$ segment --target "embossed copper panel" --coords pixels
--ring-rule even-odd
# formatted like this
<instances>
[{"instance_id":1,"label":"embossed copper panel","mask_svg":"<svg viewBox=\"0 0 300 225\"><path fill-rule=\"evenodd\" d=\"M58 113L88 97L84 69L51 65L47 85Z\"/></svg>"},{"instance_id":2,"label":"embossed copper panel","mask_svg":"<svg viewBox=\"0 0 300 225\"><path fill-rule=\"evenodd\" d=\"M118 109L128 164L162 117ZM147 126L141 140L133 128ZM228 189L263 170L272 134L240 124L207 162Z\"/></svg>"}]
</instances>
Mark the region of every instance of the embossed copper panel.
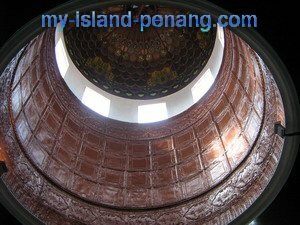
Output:
<instances>
[{"instance_id":1,"label":"embossed copper panel","mask_svg":"<svg viewBox=\"0 0 300 225\"><path fill-rule=\"evenodd\" d=\"M169 120L160 123L144 125L124 123L102 117L82 106L67 88L59 74L54 58L53 29L37 37L11 62L1 79L1 102L6 102L6 107L1 108L5 119L1 128L5 138L3 145L12 163L8 173L4 175L4 181L21 203L40 219L50 224L157 224L179 223L188 224L210 223L221 224L229 222L251 205L263 190L274 171L278 162L284 141L273 133L274 122L280 121L284 124L284 113L280 95L271 74L250 47L228 30L225 33L226 44L224 61L215 84L205 97L188 111Z\"/></svg>"},{"instance_id":2,"label":"embossed copper panel","mask_svg":"<svg viewBox=\"0 0 300 225\"><path fill-rule=\"evenodd\" d=\"M250 53L244 53L245 60L236 62L236 68L229 68L225 85L221 94L209 99L211 106L194 124L175 133L169 131L165 137L141 138L135 140L117 135L118 131L111 130L110 121L102 119L105 124L100 129L107 127L106 131L95 129L89 125L90 117L81 118L70 110L62 101L59 93L55 91L57 85L50 70L43 74L36 70L38 64L42 64L41 59L38 55L37 46L40 42L46 42L47 38L53 38L53 32L46 32L44 39L40 38L27 47L24 62L32 60L29 66L15 83L12 91L14 112L15 128L25 152L33 163L46 176L62 188L77 196L94 203L103 204L120 208L147 208L173 204L205 192L220 182L236 168L249 152L258 134L262 119L262 113L253 101L257 95L262 95L261 75L255 73L253 64L257 63ZM247 46L240 40L234 36L226 42L226 60L234 59L234 55L242 51ZM136 132L124 122L118 125L123 129ZM229 52L229 47L233 42L237 43L233 52ZM151 125L141 125L138 129L151 129ZM45 48L53 54L53 46L49 45ZM179 117L174 120L182 123L186 120ZM200 108L205 106L200 103L195 107ZM232 35L227 32L228 38ZM57 72L57 67L52 68Z\"/></svg>"}]
</instances>

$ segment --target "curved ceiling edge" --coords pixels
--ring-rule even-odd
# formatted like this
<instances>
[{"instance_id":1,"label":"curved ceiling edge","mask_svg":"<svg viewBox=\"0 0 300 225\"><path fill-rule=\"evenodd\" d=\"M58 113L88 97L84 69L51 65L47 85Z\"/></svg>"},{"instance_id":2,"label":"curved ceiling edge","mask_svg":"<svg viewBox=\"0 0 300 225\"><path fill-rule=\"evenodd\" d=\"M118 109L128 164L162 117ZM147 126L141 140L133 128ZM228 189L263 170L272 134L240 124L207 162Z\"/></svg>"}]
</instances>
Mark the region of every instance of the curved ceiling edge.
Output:
<instances>
[{"instance_id":1,"label":"curved ceiling edge","mask_svg":"<svg viewBox=\"0 0 300 225\"><path fill-rule=\"evenodd\" d=\"M299 118L296 116L299 115L299 105L295 88L285 67L274 51L258 34L253 31L247 31L240 29L236 29L235 31L260 54L264 61L270 68L276 81L283 99L283 100L287 123L287 129L290 131L299 131ZM299 145L299 140L295 137L287 137L284 144L284 149L282 155L282 160L280 160L278 168L275 173L276 179L272 178L268 187L251 207L235 221L237 223L242 221L247 222L260 212L272 201L283 185L291 169L297 153L297 149ZM9 40L5 46L1 50L1 59L5 59L1 62L1 72L18 51L18 50L31 40L40 30L39 27L39 18L37 18L18 32L16 36ZM206 6L213 11L215 6L205 1L203 3L192 1L188 1L198 7L203 5ZM74 5L74 3L69 3L57 8L57 13L67 6ZM15 209L12 209L17 217L24 214ZM226 13L225 11L218 8L218 12ZM78 1L77 3L84 5L83 1ZM22 209L24 208L20 205L15 206ZM19 42L18 37L23 41ZM69 7L74 9L75 7Z\"/></svg>"}]
</instances>

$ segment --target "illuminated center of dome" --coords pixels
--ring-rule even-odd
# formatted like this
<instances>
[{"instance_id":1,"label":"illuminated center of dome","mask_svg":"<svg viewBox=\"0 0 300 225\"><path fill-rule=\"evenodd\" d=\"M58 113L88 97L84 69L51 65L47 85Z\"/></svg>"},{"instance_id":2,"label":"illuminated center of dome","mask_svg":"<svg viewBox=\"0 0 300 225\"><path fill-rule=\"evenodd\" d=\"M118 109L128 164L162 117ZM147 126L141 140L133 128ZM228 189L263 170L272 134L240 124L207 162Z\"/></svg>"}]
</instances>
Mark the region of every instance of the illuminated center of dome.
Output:
<instances>
[{"instance_id":1,"label":"illuminated center of dome","mask_svg":"<svg viewBox=\"0 0 300 225\"><path fill-rule=\"evenodd\" d=\"M55 44L56 60L61 74L70 89L82 103L101 115L116 120L134 123L147 123L160 121L170 118L183 112L197 102L207 93L217 77L223 59L224 43L223 29L218 27L206 33L193 29L185 29L179 30L171 28L160 29L156 28L148 32L143 33L134 28L115 28L113 33L110 29L95 29L69 27L63 33L59 26L56 31ZM171 11L167 8L158 12L163 14Z\"/></svg>"},{"instance_id":2,"label":"illuminated center of dome","mask_svg":"<svg viewBox=\"0 0 300 225\"><path fill-rule=\"evenodd\" d=\"M208 32L202 32L200 28L195 27L191 28L175 28L167 27L163 28L150 27L141 32L139 24L134 23L132 27L94 28L67 26L64 30L65 44L70 57L80 72L90 81L98 87L114 95L126 98L144 100L157 98L166 96L176 92L184 87L194 79L203 68L207 62L212 52L215 40L216 33L216 29L212 29ZM136 7L128 6L116 6L100 11L99 14L122 15L130 10L133 18L137 18L139 14L154 15L171 15L186 14L187 12L173 8L163 7L153 7L149 5Z\"/></svg>"}]
</instances>

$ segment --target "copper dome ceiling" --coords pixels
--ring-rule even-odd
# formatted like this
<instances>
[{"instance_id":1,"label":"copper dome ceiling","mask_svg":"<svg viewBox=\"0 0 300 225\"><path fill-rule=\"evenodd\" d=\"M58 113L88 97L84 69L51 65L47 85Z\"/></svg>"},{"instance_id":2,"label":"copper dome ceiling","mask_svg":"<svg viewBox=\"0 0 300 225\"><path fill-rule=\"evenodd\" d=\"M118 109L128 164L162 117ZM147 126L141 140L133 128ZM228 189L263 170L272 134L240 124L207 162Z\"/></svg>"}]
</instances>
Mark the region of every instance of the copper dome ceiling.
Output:
<instances>
[{"instance_id":1,"label":"copper dome ceiling","mask_svg":"<svg viewBox=\"0 0 300 225\"><path fill-rule=\"evenodd\" d=\"M254 184L265 185L265 179L259 180L256 174L273 173L276 164L270 154L280 156L284 140L273 134L273 123L279 121L286 122L281 99L276 86L268 70L249 46L230 31L226 31L226 42L224 60L215 85L203 99L184 113L161 123L144 125L114 121L95 114L83 107L66 86L55 63L54 44L54 30L48 30L33 40L18 54L3 77L9 78L11 73L15 74L8 90L10 97L8 107L11 121L2 132L6 132L3 146L9 156L8 171L4 176L7 185L23 196L32 196L24 204L36 213L35 203L41 202L41 207L50 207L53 212L45 211L37 215L49 224L60 224L67 219L70 224L74 224L77 220L84 224L148 224L143 219L165 225L168 220L189 223L193 221L212 221L221 211L230 210L231 214L229 221L236 215L231 207L242 207L244 203L241 196L257 196L257 190ZM24 182L24 189L13 189L19 182ZM169 214L174 215L167 220Z\"/></svg>"},{"instance_id":2,"label":"copper dome ceiling","mask_svg":"<svg viewBox=\"0 0 300 225\"><path fill-rule=\"evenodd\" d=\"M289 165L292 151L300 141L290 137L281 137L274 129L274 124L280 122L282 126L291 126L293 119L297 122L297 107L292 104L295 98L287 98L292 95L291 89L284 91L281 85L287 83L284 73L277 73L269 67L268 57L261 58L254 49L239 36L226 28L223 61L218 75L214 84L204 97L183 113L161 122L149 124L141 124L122 122L100 116L84 107L67 86L62 78L55 60L55 29L49 29L27 40L22 47L7 60L0 78L1 123L0 130L0 165L6 164L7 170L1 177L0 195L15 214L30 224L70 225L129 224L228 224L246 215L244 223L249 222L249 217L259 213L251 208L267 204L264 199L270 200L268 193L273 192L274 180L284 177L282 173ZM93 57L102 56L101 64L117 62L118 56L109 53L109 46L122 50L111 38L105 40L112 43L106 47L106 55L93 49ZM88 46L93 37L95 30L82 31L76 40ZM171 36L171 46L180 36ZM196 37L191 29L186 37ZM105 73L100 73L105 82L108 82ZM136 65L128 59L126 65ZM179 35L180 31L169 31ZM159 68L158 60L154 67ZM114 34L106 31L109 36ZM213 43L215 37L209 40ZM193 43L198 46L200 42Z\"/></svg>"},{"instance_id":3,"label":"copper dome ceiling","mask_svg":"<svg viewBox=\"0 0 300 225\"><path fill-rule=\"evenodd\" d=\"M207 62L211 54L214 45L216 34L216 29L212 29L206 33L201 31L200 28L158 28L150 27L143 32L140 31L140 26L136 24L131 29L119 27L111 28L78 28L70 26L64 30L66 46L70 56L77 67L85 77L98 87L112 94L126 98L137 99L150 99L162 97L176 92L184 87L194 79L200 72ZM133 7L130 5L123 5L103 9L99 14L123 14L130 10L135 17L138 13L151 14L159 14L163 15L168 14L174 15L181 14L185 14L188 12L169 7L152 5Z\"/></svg>"},{"instance_id":4,"label":"copper dome ceiling","mask_svg":"<svg viewBox=\"0 0 300 225\"><path fill-rule=\"evenodd\" d=\"M254 68L259 65L254 53L247 49L247 45L227 30L227 42L224 63L228 64L244 50L245 61L236 61L236 68L231 68L235 73L222 67L220 76L213 90L214 95L208 96L199 104L173 120L165 122L152 128L150 124L142 126L133 124L109 121L105 119L89 118L89 114L68 94L61 93L56 87L64 84L55 66L50 76L40 74L37 81L33 76L35 69L31 66L19 82L17 76L13 84L12 101L16 133L22 144L24 152L43 175L60 188L74 196L93 204L121 209L147 209L170 206L200 195L210 190L233 172L249 153L256 140L262 126L264 97L262 74ZM38 37L24 55L39 54L37 49L40 44L47 49L48 59L53 59L53 31L44 32L44 37ZM26 104L19 107L20 93L24 93ZM68 104L73 103L73 107L67 107L66 103L62 103L62 96L66 96ZM42 65L43 61L41 57L37 57L35 63ZM236 44L234 52L229 51Z\"/></svg>"}]
</instances>

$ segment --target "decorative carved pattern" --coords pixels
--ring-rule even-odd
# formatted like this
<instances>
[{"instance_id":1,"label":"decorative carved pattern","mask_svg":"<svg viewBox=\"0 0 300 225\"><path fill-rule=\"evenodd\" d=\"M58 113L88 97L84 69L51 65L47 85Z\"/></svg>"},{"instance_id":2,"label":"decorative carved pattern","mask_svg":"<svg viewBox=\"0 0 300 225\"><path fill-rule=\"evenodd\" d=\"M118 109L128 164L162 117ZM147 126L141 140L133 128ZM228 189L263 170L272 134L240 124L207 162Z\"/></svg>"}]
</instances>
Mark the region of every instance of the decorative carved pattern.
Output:
<instances>
[{"instance_id":1,"label":"decorative carved pattern","mask_svg":"<svg viewBox=\"0 0 300 225\"><path fill-rule=\"evenodd\" d=\"M130 30L124 27L104 28L75 28L71 25L64 30L66 46L70 56L77 67L85 77L98 87L112 94L126 98L139 99L150 99L162 97L173 93L184 87L194 79L204 67L208 60L212 52L216 36L216 30L215 28L204 34L197 28L158 28L150 27L140 32L140 24L133 24ZM140 5L136 8L129 5L124 5L120 6L104 8L95 10L101 14L122 14L131 10L133 18L138 18L140 13L151 14L170 15L186 14L186 11L160 5ZM157 75L159 71L166 72L158 77L153 75ZM166 67L170 68L173 73L163 70Z\"/></svg>"},{"instance_id":2,"label":"decorative carved pattern","mask_svg":"<svg viewBox=\"0 0 300 225\"><path fill-rule=\"evenodd\" d=\"M248 208L262 192L270 180L279 161L284 140L272 133L274 122L281 120L284 124L284 112L279 92L270 72L251 49L240 39L226 30L226 57L216 85L207 97L185 114L178 116L170 122L162 123L155 128L150 125L133 125L97 118L95 114L84 109L66 88L59 76L53 57L53 33L49 32L37 38L27 46L23 55L18 54L0 77L1 87L1 134L3 138L3 146L11 162L8 173L3 176L5 183L20 202L35 215L48 224L171 224L227 224ZM144 201L134 207L144 204L145 209L155 206L164 206L177 201L176 205L150 210L137 210L116 209L89 203L91 198L107 205L128 207L129 200L142 195ZM211 146L209 138L216 134L215 149L219 144L222 158L216 157L217 152L206 154L205 146ZM237 132L240 145L236 146L228 141L226 130L231 130L230 134ZM232 127L226 127L226 114L231 114ZM99 185L93 186L96 182L100 182L111 183L105 190ZM126 192L133 190L136 186L145 188L143 192ZM92 165L97 165L97 169L102 168L95 178ZM100 198L100 193L109 193L110 199ZM164 177L158 173L162 170L169 171L169 175ZM149 203L147 189L155 196ZM135 133L145 130L143 134L133 139ZM126 158L126 163L122 164L115 160ZM230 153L234 149L238 152L241 148L245 149L240 153ZM223 171L219 169L224 169L224 174L219 174L213 171ZM83 185L79 182L90 182L90 185ZM202 180L204 188L198 189ZM11 93L8 87L12 80ZM165 187L163 182L170 178ZM167 189L172 186L173 193ZM251 153L246 156L252 145ZM7 96L11 96L9 104ZM205 138L209 131L211 135ZM159 199L157 194L162 194ZM205 111L203 104L207 106Z\"/></svg>"}]
</instances>

